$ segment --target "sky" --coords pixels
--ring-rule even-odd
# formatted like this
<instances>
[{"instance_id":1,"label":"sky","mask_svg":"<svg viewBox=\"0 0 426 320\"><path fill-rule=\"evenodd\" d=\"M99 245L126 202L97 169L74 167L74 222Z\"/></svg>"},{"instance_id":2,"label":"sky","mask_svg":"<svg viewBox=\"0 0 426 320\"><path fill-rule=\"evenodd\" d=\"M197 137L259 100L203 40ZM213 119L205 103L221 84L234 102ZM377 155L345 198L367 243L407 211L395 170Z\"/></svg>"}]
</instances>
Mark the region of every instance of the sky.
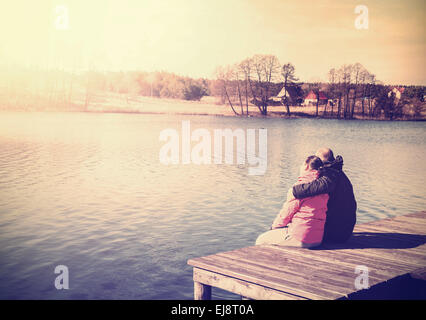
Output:
<instances>
[{"instance_id":1,"label":"sky","mask_svg":"<svg viewBox=\"0 0 426 320\"><path fill-rule=\"evenodd\" d=\"M327 72L334 67L359 62L380 80L387 84L426 85L425 61L426 45L426 0L420 0L189 0L0 0L0 65L48 68L60 68L68 70L85 70L90 69L106 71L132 70L173 72L184 76L213 78L216 67L236 63L255 54L272 54L277 56L282 64L290 62L295 66L297 76L303 81L327 80ZM364 5L368 10L368 29L356 29L355 22L360 15L354 11L358 5Z\"/></svg>"}]
</instances>

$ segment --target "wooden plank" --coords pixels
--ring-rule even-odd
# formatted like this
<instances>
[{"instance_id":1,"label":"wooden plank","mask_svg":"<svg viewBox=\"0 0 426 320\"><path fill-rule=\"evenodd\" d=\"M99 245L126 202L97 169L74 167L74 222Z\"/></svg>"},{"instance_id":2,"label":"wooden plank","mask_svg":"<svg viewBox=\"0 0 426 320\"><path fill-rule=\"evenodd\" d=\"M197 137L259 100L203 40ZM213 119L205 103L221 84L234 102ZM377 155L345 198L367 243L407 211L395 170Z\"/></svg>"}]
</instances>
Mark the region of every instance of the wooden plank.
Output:
<instances>
[{"instance_id":1,"label":"wooden plank","mask_svg":"<svg viewBox=\"0 0 426 320\"><path fill-rule=\"evenodd\" d=\"M404 236L407 234L408 235L416 234L419 235L419 232L417 232L411 228L410 229L402 227L401 225L398 229L394 228L390 228L389 225L373 224L370 224L366 225L361 225L360 227L356 227L354 228L354 232L367 232L367 231L372 229L379 233L384 233L393 234L395 235L400 234Z\"/></svg>"},{"instance_id":2,"label":"wooden plank","mask_svg":"<svg viewBox=\"0 0 426 320\"><path fill-rule=\"evenodd\" d=\"M196 267L202 269L221 274L259 285L274 289L278 291L286 292L309 299L335 299L342 296L338 293L331 293L320 288L315 288L308 284L305 286L297 282L292 282L285 278L284 273L278 276L263 272L261 274L237 263L238 264L231 264L235 261L229 259L229 260L225 262L212 259L208 257L197 258Z\"/></svg>"},{"instance_id":3,"label":"wooden plank","mask_svg":"<svg viewBox=\"0 0 426 320\"><path fill-rule=\"evenodd\" d=\"M360 224L356 224L356 227L361 227L365 225L375 225L373 224L387 225L391 226L392 222L396 222L401 225L409 228L416 229L417 225L424 226L426 223L426 218L415 216L417 217L403 216L397 216L397 217L385 219L378 220L374 220L369 222Z\"/></svg>"},{"instance_id":4,"label":"wooden plank","mask_svg":"<svg viewBox=\"0 0 426 320\"><path fill-rule=\"evenodd\" d=\"M340 250L333 249L329 250L325 250L332 256L332 250L343 257L344 256L352 255L360 260L366 260L370 258L374 259L380 263L385 263L389 265L397 265L406 268L410 269L418 267L425 264L425 252L426 247L421 248L405 249L381 249L367 248L359 250L350 250L346 249Z\"/></svg>"},{"instance_id":5,"label":"wooden plank","mask_svg":"<svg viewBox=\"0 0 426 320\"><path fill-rule=\"evenodd\" d=\"M399 215L396 217L404 217L404 216L417 219L421 219L426 220L426 211L420 211L422 212L418 212L404 215Z\"/></svg>"},{"instance_id":6,"label":"wooden plank","mask_svg":"<svg viewBox=\"0 0 426 320\"><path fill-rule=\"evenodd\" d=\"M392 219L393 221L400 222L408 222L412 224L423 226L426 226L426 214L425 214L421 216L397 216Z\"/></svg>"},{"instance_id":7,"label":"wooden plank","mask_svg":"<svg viewBox=\"0 0 426 320\"><path fill-rule=\"evenodd\" d=\"M317 260L321 260L329 266L330 270L332 270L334 265L343 268L347 268L348 270L352 270L352 276L354 273L355 267L361 265L366 265L371 271L369 275L372 280L382 281L400 274L406 273L407 271L412 269L412 266L404 267L394 262L390 263L385 263L372 257L365 256L363 257L350 252L345 252L339 251L339 253L317 250L307 250L299 254L303 254L306 258L308 262L311 258L315 264ZM284 247L277 246L276 249L283 251L286 255L295 253Z\"/></svg>"},{"instance_id":8,"label":"wooden plank","mask_svg":"<svg viewBox=\"0 0 426 320\"><path fill-rule=\"evenodd\" d=\"M276 261L269 260L269 264L265 260L263 264L258 262L262 257L259 253L259 260L255 260L251 257L247 258L242 257L232 258L237 256L234 256L221 255L219 256L237 261L248 268L263 270L269 274L275 274L284 276L287 281L295 281L299 282L308 281L312 284L317 283L321 283L323 288L333 292L338 292L343 293L342 288L349 286L353 287L353 269L351 274L343 274L342 270L336 270L316 268L311 265L302 264L292 259L288 259L288 263L285 265L280 264L279 266L273 267L278 262ZM303 272L300 272L301 266L303 266ZM323 282L325 278L327 281Z\"/></svg>"},{"instance_id":9,"label":"wooden plank","mask_svg":"<svg viewBox=\"0 0 426 320\"><path fill-rule=\"evenodd\" d=\"M245 281L209 271L197 268L194 268L194 281L203 283L243 296L246 298L261 300L306 300L305 298L269 288Z\"/></svg>"},{"instance_id":10,"label":"wooden plank","mask_svg":"<svg viewBox=\"0 0 426 320\"><path fill-rule=\"evenodd\" d=\"M410 273L410 276L415 279L424 280L426 281L426 267L424 267L413 271L413 272Z\"/></svg>"},{"instance_id":11,"label":"wooden plank","mask_svg":"<svg viewBox=\"0 0 426 320\"><path fill-rule=\"evenodd\" d=\"M426 212L421 212L423 213L418 213L402 215L398 215L390 217L384 219L372 220L372 221L361 224L361 225L382 222L386 224L387 223L391 221L396 221L400 222L413 224L414 223L418 223L422 224L426 223Z\"/></svg>"},{"instance_id":12,"label":"wooden plank","mask_svg":"<svg viewBox=\"0 0 426 320\"><path fill-rule=\"evenodd\" d=\"M414 222L410 223L409 221L400 221L388 220L386 221L381 220L363 224L359 225L356 229L360 228L369 227L375 227L383 229L386 232L403 233L426 234L426 230L422 224L415 224Z\"/></svg>"},{"instance_id":13,"label":"wooden plank","mask_svg":"<svg viewBox=\"0 0 426 320\"><path fill-rule=\"evenodd\" d=\"M196 280L194 276L194 300L211 300L211 286L202 282Z\"/></svg>"},{"instance_id":14,"label":"wooden plank","mask_svg":"<svg viewBox=\"0 0 426 320\"><path fill-rule=\"evenodd\" d=\"M402 250L396 249L389 249L385 250L365 250L358 252L354 252L350 254L356 254L361 257L370 257L377 260L379 262L388 265L397 265L401 267L405 270L411 270L419 267L425 264L425 255L421 253L415 252L407 252L407 249Z\"/></svg>"},{"instance_id":15,"label":"wooden plank","mask_svg":"<svg viewBox=\"0 0 426 320\"><path fill-rule=\"evenodd\" d=\"M418 213L403 215L398 215L391 217L390 217L383 219L375 220L362 224L368 224L380 222L386 223L390 221L396 221L414 223L418 222L422 224L426 223L426 213L424 212L422 213Z\"/></svg>"},{"instance_id":16,"label":"wooden plank","mask_svg":"<svg viewBox=\"0 0 426 320\"><path fill-rule=\"evenodd\" d=\"M293 261L289 261L290 265L293 265L297 267L296 275L304 275L303 280L298 280L295 276L295 271L281 270L282 271L287 282L295 282L306 286L306 283L315 287L319 287L332 292L339 292L342 297L354 292L358 291L355 287L355 280L358 275L355 272L357 265L336 266L329 261L321 263L327 267L319 266L317 261L311 261L312 265L306 265L306 259L303 264ZM376 270L369 267L369 280L370 286L383 282L398 275L399 274L394 271L387 275L383 275L383 270L381 269ZM248 258L240 257L236 260L234 256L234 260L239 261L236 263L244 263L243 267L248 268L253 264L253 258ZM271 274L274 269L264 265L259 266L268 274ZM269 264L276 264L280 261L275 261ZM287 284L290 287L295 285Z\"/></svg>"},{"instance_id":17,"label":"wooden plank","mask_svg":"<svg viewBox=\"0 0 426 320\"><path fill-rule=\"evenodd\" d=\"M394 222L395 224L391 223L384 224L380 223L376 223L363 226L361 226L361 229L368 228L375 228L385 233L414 234L421 235L425 235L424 230L425 228L422 226L416 226L416 227L404 225L405 224L396 224L396 223L400 223L398 222Z\"/></svg>"},{"instance_id":18,"label":"wooden plank","mask_svg":"<svg viewBox=\"0 0 426 320\"><path fill-rule=\"evenodd\" d=\"M414 268L413 264L408 265L403 262L397 263L394 261L385 261L377 260L377 254L371 251L371 257L368 259L352 252L340 252L338 253L325 251L325 255L321 256L321 251L300 249L305 251L300 253L305 255L308 253L316 254L316 256L311 256L308 258L315 258L322 257L326 262L330 264L340 263L350 267L353 271L356 265L367 265L370 270L370 282L373 286L377 282L384 281L388 279L408 272ZM306 282L306 278L310 283L319 282L307 276L300 278L300 265L304 265L303 263L291 261L290 265L294 268L290 270L286 270L286 286L290 287L296 284ZM259 281L259 274L267 272L270 273L272 268L267 268L267 266L260 266L256 265L257 271L257 281ZM248 265L231 259L231 261L226 261L225 265L234 264L239 264L242 270L247 270ZM347 261L332 260L328 257L326 257L331 254L338 255L339 259L343 258ZM287 255L294 248L288 248L283 247L274 249L288 250ZM332 274L326 273L326 280L328 280ZM278 280L276 281L280 282L282 276L277 275ZM228 272L225 270L215 270L218 272ZM341 291L331 287L331 291ZM329 267L330 271L334 268ZM359 261L361 257L363 261ZM348 263L348 259L350 259L350 263ZM269 265L273 265L272 261Z\"/></svg>"},{"instance_id":19,"label":"wooden plank","mask_svg":"<svg viewBox=\"0 0 426 320\"><path fill-rule=\"evenodd\" d=\"M293 283L284 280L284 279L268 274L260 274L238 264L233 264L226 268L223 267L223 263L216 261L210 261L207 259L206 261L202 261L200 265L203 266L203 264L208 267L210 271L221 274L224 274L230 277L237 278L244 281L252 283L279 291L286 292L291 292L292 294L311 299L327 299L329 293L327 292L322 295L318 295L317 293L313 293L297 284L293 288Z\"/></svg>"},{"instance_id":20,"label":"wooden plank","mask_svg":"<svg viewBox=\"0 0 426 320\"><path fill-rule=\"evenodd\" d=\"M380 266L381 265L387 266L393 268L401 269L403 271L415 268L422 263L422 258L417 261L409 261L401 260L401 261L393 259L398 252L391 250L386 251L385 254L378 254L378 250L370 249L355 250L349 249L342 249L338 250L334 249L330 250L309 250L299 249L299 251L295 251L291 248L270 245L278 250L281 250L287 254L295 252L311 259L320 259L335 264L345 264L349 263L353 265L361 265L367 262L373 266L376 265ZM402 258L406 256L404 251L401 256ZM417 254L415 257L418 258Z\"/></svg>"},{"instance_id":21,"label":"wooden plank","mask_svg":"<svg viewBox=\"0 0 426 320\"><path fill-rule=\"evenodd\" d=\"M403 215L399 215L397 216L401 216L416 217L426 219L426 211L419 211L417 212L411 213Z\"/></svg>"},{"instance_id":22,"label":"wooden plank","mask_svg":"<svg viewBox=\"0 0 426 320\"><path fill-rule=\"evenodd\" d=\"M356 265L346 264L338 264L326 259L319 259L314 255L307 257L300 254L301 252L288 250L284 253L271 247L267 248L262 246L256 246L234 251L217 254L220 256L227 256L236 260L247 262L255 263L266 270L274 270L288 274L293 274L300 275L300 270L303 266L303 272L309 274L315 274L316 278L324 278L328 281L336 282L336 285L343 286L348 284L353 285L355 276L354 269ZM381 280L385 278L381 275L377 276L372 273L372 277Z\"/></svg>"},{"instance_id":23,"label":"wooden plank","mask_svg":"<svg viewBox=\"0 0 426 320\"><path fill-rule=\"evenodd\" d=\"M390 220L399 221L408 221L416 223L426 223L426 211L422 211L424 212L420 212L402 215L397 215L390 218L389 217Z\"/></svg>"},{"instance_id":24,"label":"wooden plank","mask_svg":"<svg viewBox=\"0 0 426 320\"><path fill-rule=\"evenodd\" d=\"M300 272L300 266L296 266L292 265L293 270L284 272L271 269L266 269L257 265L253 262L240 261L221 256L216 256L212 257L204 257L202 262L209 266L208 270L245 280L259 285L263 285L281 291L288 292L311 299L317 299L321 296L321 299L327 299L345 296L348 291L345 287L352 284L353 286L353 282L348 284L340 283L336 284L335 280L326 282L320 281L318 277L314 274L305 272Z\"/></svg>"},{"instance_id":25,"label":"wooden plank","mask_svg":"<svg viewBox=\"0 0 426 320\"><path fill-rule=\"evenodd\" d=\"M423 268L426 264L426 229L426 211L403 216L399 216L355 226L355 235L344 245L324 245L322 249L312 250L266 245L262 246L248 247L199 258L189 260L188 264L194 266L194 281L208 286L216 286L249 298L258 299L298 298L319 299L336 299L355 292L354 281L357 276L354 271L355 266L364 265L369 268L369 278L370 286L407 273L422 277L426 274Z\"/></svg>"}]
</instances>

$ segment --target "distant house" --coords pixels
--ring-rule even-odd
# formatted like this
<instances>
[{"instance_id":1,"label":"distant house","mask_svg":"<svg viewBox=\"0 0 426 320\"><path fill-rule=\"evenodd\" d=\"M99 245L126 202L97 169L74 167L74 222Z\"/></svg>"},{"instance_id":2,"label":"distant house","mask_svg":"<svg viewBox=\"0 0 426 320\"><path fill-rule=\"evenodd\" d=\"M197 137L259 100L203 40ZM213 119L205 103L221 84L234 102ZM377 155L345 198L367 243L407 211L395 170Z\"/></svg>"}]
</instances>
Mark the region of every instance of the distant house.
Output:
<instances>
[{"instance_id":1,"label":"distant house","mask_svg":"<svg viewBox=\"0 0 426 320\"><path fill-rule=\"evenodd\" d=\"M313 105L317 104L317 95L312 89L305 98L303 104L303 105L307 106L308 105ZM319 94L319 104L327 104L328 100L328 99L324 92L320 91Z\"/></svg>"},{"instance_id":2,"label":"distant house","mask_svg":"<svg viewBox=\"0 0 426 320\"><path fill-rule=\"evenodd\" d=\"M275 96L270 99L275 102L280 102L281 104L285 104L286 100L288 100L290 105L299 105L303 102L302 93L300 86L297 86L293 85L286 88L283 86L279 93Z\"/></svg>"},{"instance_id":3,"label":"distant house","mask_svg":"<svg viewBox=\"0 0 426 320\"><path fill-rule=\"evenodd\" d=\"M400 99L401 99L402 94L405 90L405 88L401 87L393 87L388 93L388 97L392 97L391 96L393 92L395 94L395 98L399 100Z\"/></svg>"}]
</instances>

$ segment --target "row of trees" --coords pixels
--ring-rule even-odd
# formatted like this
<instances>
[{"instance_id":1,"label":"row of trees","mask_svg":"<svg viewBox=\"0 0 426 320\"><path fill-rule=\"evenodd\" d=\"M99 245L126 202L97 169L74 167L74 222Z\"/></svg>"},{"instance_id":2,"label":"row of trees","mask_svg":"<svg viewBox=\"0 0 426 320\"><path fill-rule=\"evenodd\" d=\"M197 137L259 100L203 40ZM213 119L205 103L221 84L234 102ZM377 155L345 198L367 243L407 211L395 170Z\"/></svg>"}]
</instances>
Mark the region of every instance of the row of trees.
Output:
<instances>
[{"instance_id":1,"label":"row of trees","mask_svg":"<svg viewBox=\"0 0 426 320\"><path fill-rule=\"evenodd\" d=\"M84 110L100 96L101 97L108 92L118 93L126 97L127 102L133 96L145 96L191 100L199 100L206 95L210 95L210 82L206 79L194 79L165 72L104 72L92 70L84 72L77 72L54 69L7 67L2 66L0 70L0 108L8 109L39 110L57 109L64 110L78 109Z\"/></svg>"},{"instance_id":2,"label":"row of trees","mask_svg":"<svg viewBox=\"0 0 426 320\"><path fill-rule=\"evenodd\" d=\"M285 107L286 116L291 116L290 106L302 101L311 90L317 97L316 101L315 116L343 119L353 119L355 114L363 118L367 117L372 118L383 117L390 119L406 117L419 118L425 110L424 97L426 88L417 86L407 87L401 98L391 91L392 87L383 85L379 80L360 63L346 64L338 68L331 68L328 74L328 83L311 83L307 84L299 83L296 76L295 67L290 63L281 65L277 57L272 55L256 55L233 65L217 68L215 84L210 93L221 97L223 102L229 104L235 115L248 115L250 104L255 105L263 116L268 114L268 106L279 105ZM322 114L320 114L320 99L321 93L327 97ZM274 98L283 88L282 100Z\"/></svg>"},{"instance_id":3,"label":"row of trees","mask_svg":"<svg viewBox=\"0 0 426 320\"><path fill-rule=\"evenodd\" d=\"M250 102L257 106L262 115L267 115L268 105L274 105L278 101L269 99L278 93L277 89L285 88L281 104L285 106L287 115L291 116L290 105L295 102L288 93L290 87L298 86L295 68L291 63L281 65L277 57L272 55L255 55L234 65L217 68L216 75L219 88L218 92L230 106L235 115L248 115L248 107ZM308 89L314 91L317 96L316 115L319 116L320 91L326 92L330 99L334 99L338 102L337 111L337 118L353 118L357 96L369 97L367 104L362 98L362 115L365 115L365 105L368 105L371 114L373 92L373 88L377 89L376 77L365 69L361 64L357 63L352 65L345 65L337 69L333 68L329 73L329 82L327 87L320 83L309 85ZM235 104L239 105L240 109L238 112ZM334 107L333 101L329 106ZM326 113L327 104L324 111Z\"/></svg>"},{"instance_id":4,"label":"row of trees","mask_svg":"<svg viewBox=\"0 0 426 320\"><path fill-rule=\"evenodd\" d=\"M272 55L262 55L258 54L244 60L234 65L222 67L218 67L216 71L217 86L220 95L226 99L235 115L248 115L248 110L249 102L257 106L262 115L267 115L268 105L274 104L270 99L281 86L280 82L284 79L284 87L286 88L298 80L295 75L295 68L290 63L282 66L276 56ZM232 101L231 97L237 97L237 103L240 107L240 111L237 111ZM290 115L289 101L285 102Z\"/></svg>"},{"instance_id":5,"label":"row of trees","mask_svg":"<svg viewBox=\"0 0 426 320\"><path fill-rule=\"evenodd\" d=\"M374 118L383 117L391 120L406 117L417 118L421 117L423 110L425 106L424 102L425 88L420 86L402 87L397 95L392 89L395 87L389 86L385 86L382 82L378 81L375 75L371 73L363 66L359 63L344 65L339 68L331 68L328 74L329 80L326 90L328 97L332 99L335 103L331 103L331 108L328 117L333 117L333 108L336 103L337 106L336 118L353 119L355 113L362 117ZM327 116L327 108L330 104L326 104L324 108L323 116Z\"/></svg>"},{"instance_id":6,"label":"row of trees","mask_svg":"<svg viewBox=\"0 0 426 320\"><path fill-rule=\"evenodd\" d=\"M383 95L382 89L383 87L377 81L375 75L371 73L363 66L359 63L344 65L337 69L333 68L328 72L329 80L328 93L330 98L337 100L337 119L342 116L346 119L352 119L354 115L357 99L361 99L361 115L364 116L366 111L366 106L368 106L370 116L372 115L373 105L372 106L373 99Z\"/></svg>"},{"instance_id":7,"label":"row of trees","mask_svg":"<svg viewBox=\"0 0 426 320\"><path fill-rule=\"evenodd\" d=\"M63 70L52 70L8 68L0 70L3 75L0 80L0 104L2 108L28 107L42 110L47 108L60 109L70 109L87 108L94 101L96 96L103 96L107 92L120 93L128 103L131 96L145 96L191 100L199 100L206 95L214 96L230 106L235 115L248 115L252 107L257 108L262 115L268 115L268 106L275 106L284 115L291 116L291 107L299 104L311 90L318 98L324 93L327 98L323 109L320 113L320 99L317 99L315 111L313 115L332 118L352 119L356 116L373 118L384 117L389 119L402 118L424 118L425 108L425 87L419 86L406 87L401 97L389 93L392 88L384 85L362 65L357 63L330 69L327 83L301 83L297 80L295 67L290 63L281 65L277 57L272 55L255 55L234 65L216 68L216 79L194 79L165 72L101 72L92 70L84 73L71 72ZM277 94L283 89L282 99L276 99Z\"/></svg>"},{"instance_id":8,"label":"row of trees","mask_svg":"<svg viewBox=\"0 0 426 320\"><path fill-rule=\"evenodd\" d=\"M172 73L164 72L154 72L150 73L146 72L91 72L88 77L91 84L90 90L94 91L98 90L114 92L123 94L149 96L153 97L192 100L199 100L204 96L209 94L209 82L205 79L194 79L187 77L183 77Z\"/></svg>"}]
</instances>

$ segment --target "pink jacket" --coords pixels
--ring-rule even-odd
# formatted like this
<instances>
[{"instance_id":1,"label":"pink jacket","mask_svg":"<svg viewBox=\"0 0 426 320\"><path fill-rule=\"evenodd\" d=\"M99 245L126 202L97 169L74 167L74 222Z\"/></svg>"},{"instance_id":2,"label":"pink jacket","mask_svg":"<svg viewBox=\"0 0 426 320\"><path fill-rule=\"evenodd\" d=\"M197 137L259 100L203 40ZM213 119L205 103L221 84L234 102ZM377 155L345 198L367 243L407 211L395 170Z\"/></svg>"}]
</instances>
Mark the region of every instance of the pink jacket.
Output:
<instances>
[{"instance_id":1,"label":"pink jacket","mask_svg":"<svg viewBox=\"0 0 426 320\"><path fill-rule=\"evenodd\" d=\"M317 196L301 199L296 199L293 197L288 197L281 210L275 219L272 225L272 229L283 227L289 225L289 233L297 240L306 243L319 243L322 241L327 210L328 194L322 194ZM312 170L303 176L299 177L296 184L301 184L310 182L318 178L319 174L317 170ZM292 187L288 193L292 192Z\"/></svg>"}]
</instances>

